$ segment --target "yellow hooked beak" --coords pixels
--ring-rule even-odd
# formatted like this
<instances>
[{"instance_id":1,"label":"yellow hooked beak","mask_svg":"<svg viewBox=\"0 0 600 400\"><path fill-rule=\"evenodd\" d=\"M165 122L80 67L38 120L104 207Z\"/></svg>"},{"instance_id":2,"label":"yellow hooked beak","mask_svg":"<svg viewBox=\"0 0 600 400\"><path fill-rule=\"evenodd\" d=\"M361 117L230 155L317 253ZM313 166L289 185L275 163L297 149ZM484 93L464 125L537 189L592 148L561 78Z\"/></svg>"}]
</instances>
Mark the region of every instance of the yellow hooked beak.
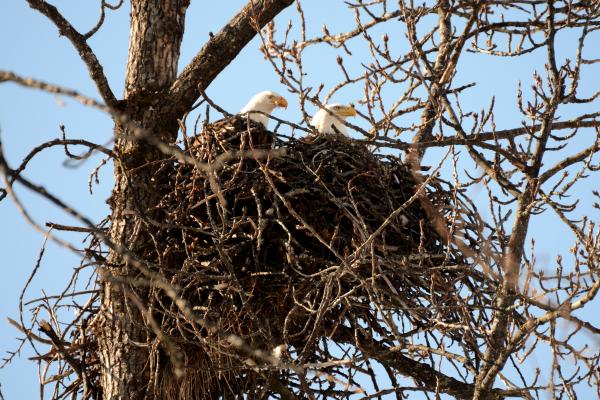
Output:
<instances>
[{"instance_id":1,"label":"yellow hooked beak","mask_svg":"<svg viewBox=\"0 0 600 400\"><path fill-rule=\"evenodd\" d=\"M357 113L353 105L348 105L350 106L345 106L339 110L337 112L338 115L344 117L352 117L357 115Z\"/></svg>"},{"instance_id":2,"label":"yellow hooked beak","mask_svg":"<svg viewBox=\"0 0 600 400\"><path fill-rule=\"evenodd\" d=\"M273 102L276 106L282 107L287 109L288 103L286 99L282 97L276 97Z\"/></svg>"}]
</instances>

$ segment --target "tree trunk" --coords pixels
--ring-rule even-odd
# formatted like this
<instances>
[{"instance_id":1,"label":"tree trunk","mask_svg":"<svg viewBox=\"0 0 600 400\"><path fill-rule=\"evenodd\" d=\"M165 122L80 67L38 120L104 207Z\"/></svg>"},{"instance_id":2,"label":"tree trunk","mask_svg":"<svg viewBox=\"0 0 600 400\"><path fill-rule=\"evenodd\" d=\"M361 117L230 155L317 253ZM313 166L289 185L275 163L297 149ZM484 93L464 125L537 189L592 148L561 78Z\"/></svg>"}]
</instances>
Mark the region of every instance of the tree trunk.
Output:
<instances>
[{"instance_id":1,"label":"tree trunk","mask_svg":"<svg viewBox=\"0 0 600 400\"><path fill-rule=\"evenodd\" d=\"M172 142L176 139L177 127L176 121L161 121L156 116L161 101L176 77L181 42L183 34L185 12L189 2L184 0L132 0L130 41L124 98L126 115L149 132L167 142ZM143 315L132 300L135 293L142 294L144 289L134 287L129 281L140 275L138 268L112 248L104 272L101 308L102 324L98 333L101 368L101 383L104 399L137 399L148 398L150 377L148 371L148 348L135 343L146 343ZM138 217L147 213L157 201L157 195L150 186L153 173L152 161L158 159L160 155L156 148L142 141L132 141L125 138L126 129L117 122L115 129L115 151L121 158L115 162L115 184L110 203L112 208L110 238L116 246L121 246L142 258L152 247L146 224Z\"/></svg>"},{"instance_id":2,"label":"tree trunk","mask_svg":"<svg viewBox=\"0 0 600 400\"><path fill-rule=\"evenodd\" d=\"M149 219L160 220L156 205L162 194L155 189L156 161L165 157L156 147L142 139L131 140L131 125L142 127L145 135L151 135L165 143L175 143L178 127L177 119L187 112L199 95L198 88L205 89L212 81L241 51L263 26L291 4L294 0L251 0L210 40L177 78L177 68L184 29L184 22L189 0L131 0L130 40L124 100L116 105L129 122L118 120L115 126L115 185L109 202L112 210L109 236L112 246L106 264L99 273L102 290L100 317L96 332L98 339L100 367L100 384L105 399L149 399L155 397L156 387L162 378L151 372L148 324L144 319L149 310L139 308L148 303L149 289L143 288L145 260L154 259L156 254L151 235L152 229Z\"/></svg>"}]
</instances>

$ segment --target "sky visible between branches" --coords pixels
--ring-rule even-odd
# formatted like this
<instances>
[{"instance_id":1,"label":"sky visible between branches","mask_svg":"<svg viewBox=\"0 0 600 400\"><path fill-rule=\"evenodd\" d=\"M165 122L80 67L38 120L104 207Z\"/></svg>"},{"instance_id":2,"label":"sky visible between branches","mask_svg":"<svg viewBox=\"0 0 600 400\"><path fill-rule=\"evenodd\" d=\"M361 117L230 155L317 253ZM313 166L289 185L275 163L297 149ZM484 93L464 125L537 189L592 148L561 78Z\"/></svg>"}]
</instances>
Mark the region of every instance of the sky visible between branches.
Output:
<instances>
[{"instance_id":1,"label":"sky visible between branches","mask_svg":"<svg viewBox=\"0 0 600 400\"><path fill-rule=\"evenodd\" d=\"M67 136L82 137L101 144L111 143L112 122L108 115L80 105L72 100L57 97L4 83L0 88L0 134L8 162L14 166L37 144L60 136L59 125L64 124ZM0 68L77 90L94 98L99 97L84 65L66 39L59 37L55 27L42 15L32 10L22 1L11 0L0 3ZM462 107L478 111L489 106L493 94L496 99L496 124L499 129L520 126L520 115L516 108L517 82L530 80L535 69L543 74L544 52L540 51L520 58L518 62L479 55L465 55L458 67L459 72L455 85L478 82L463 100ZM2 271L0 283L0 351L11 350L17 345L18 332L5 322L7 316L15 319L20 292L28 277L44 238L27 224L8 200L0 203L0 248ZM256 37L206 91L210 98L231 113L240 109L253 94L263 90L273 90L286 96L290 105L287 110L275 112L277 117L300 123L302 119L295 96L289 94L259 50L260 41ZM112 187L112 165L102 167L99 183L93 185L93 196L88 191L88 175L101 159L97 155L77 168L63 166L65 158L62 147L42 155L28 170L27 176L63 197L97 222L110 213L106 201ZM109 12L104 26L90 42L104 68L112 89L118 95L122 94L127 57L129 13L127 4L116 12ZM217 32L246 1L239 0L216 2L192 1L186 20L186 28L180 61L181 68L191 59L212 32ZM533 222L529 235L535 237L538 267L552 268L557 253L567 254L574 239L553 214L547 214ZM40 272L27 293L30 299L60 290L80 260L72 254L50 243L46 252ZM30 354L28 348L12 365L0 371L1 391L7 399L38 397L36 364L26 359ZM332 33L352 28L354 20L352 12L343 9L341 0L304 1L308 33L319 33L324 22ZM326 92L339 80L340 72L335 60L338 54L345 56L342 50L322 46L306 51L304 58L307 85L316 87L324 82ZM94 2L60 0L54 3L79 30L86 31L97 22L98 8ZM75 222L36 196L22 190L18 192L36 220L42 224L49 221L68 224ZM351 75L361 71L361 65L352 61L367 56L368 48L355 40L348 45L354 56L346 60L345 65ZM563 35L558 38L558 52L561 57L574 58L576 36ZM352 86L337 93L333 101L341 103L357 102L363 94L359 86ZM288 20L298 18L293 6L276 18L278 30L284 30ZM404 32L390 32L390 46L408 47ZM475 186L469 190L474 201L485 201L484 188ZM579 136L570 146L582 148L590 144ZM425 162L439 159L440 150L431 149ZM587 215L591 209L591 204L579 205L578 215ZM600 68L596 66L583 73L600 75ZM61 234L61 237L77 241L81 236ZM581 113L596 111L588 105L579 109ZM451 177L452 171L449 164L443 173ZM588 58L599 57L598 47ZM351 121L364 128L364 121ZM383 34L376 29L371 34L377 36ZM465 163L462 168L474 168L471 164ZM212 119L220 117L213 112Z\"/></svg>"}]
</instances>

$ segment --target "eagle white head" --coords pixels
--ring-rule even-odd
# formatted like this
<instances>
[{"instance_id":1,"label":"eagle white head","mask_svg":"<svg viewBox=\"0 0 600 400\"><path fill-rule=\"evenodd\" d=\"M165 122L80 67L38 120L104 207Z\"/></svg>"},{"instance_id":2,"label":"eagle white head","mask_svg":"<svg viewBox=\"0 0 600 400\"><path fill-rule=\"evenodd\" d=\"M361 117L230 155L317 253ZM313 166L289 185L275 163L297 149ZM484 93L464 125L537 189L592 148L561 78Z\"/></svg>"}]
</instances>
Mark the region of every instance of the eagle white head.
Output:
<instances>
[{"instance_id":1,"label":"eagle white head","mask_svg":"<svg viewBox=\"0 0 600 400\"><path fill-rule=\"evenodd\" d=\"M240 114L248 113L250 119L261 124L266 128L268 124L270 113L277 107L282 107L287 108L288 104L285 98L271 91L265 91L257 94L241 109Z\"/></svg>"},{"instance_id":2,"label":"eagle white head","mask_svg":"<svg viewBox=\"0 0 600 400\"><path fill-rule=\"evenodd\" d=\"M337 132L347 136L347 129L343 122L349 117L358 115L353 105L327 104L315 114L311 120L311 124L322 134L333 134Z\"/></svg>"}]
</instances>

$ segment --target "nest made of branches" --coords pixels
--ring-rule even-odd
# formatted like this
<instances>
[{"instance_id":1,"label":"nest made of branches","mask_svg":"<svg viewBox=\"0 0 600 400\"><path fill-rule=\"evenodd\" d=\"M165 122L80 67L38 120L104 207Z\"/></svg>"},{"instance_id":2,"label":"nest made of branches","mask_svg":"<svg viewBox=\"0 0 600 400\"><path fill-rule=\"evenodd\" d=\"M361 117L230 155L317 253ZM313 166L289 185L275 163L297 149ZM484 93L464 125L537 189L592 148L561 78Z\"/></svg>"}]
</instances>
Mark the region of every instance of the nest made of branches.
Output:
<instances>
[{"instance_id":1,"label":"nest made of branches","mask_svg":"<svg viewBox=\"0 0 600 400\"><path fill-rule=\"evenodd\" d=\"M376 155L363 143L337 135L300 140L276 140L273 134L240 117L234 117L226 134L222 126L209 125L186 151L197 160L213 167L207 170L168 159L156 170L153 183L162 196L150 214L155 215L147 252L141 256L178 291L177 300L160 288L150 289L145 298L152 309L154 325L147 323L151 390L162 399L214 398L224 394L269 393L273 387L283 385L293 391L307 389L298 365L326 363L334 358L329 344L359 348L363 341L376 336L393 343L396 335L443 326L445 335L467 347L477 347L477 339L465 334L470 326L484 323L485 314L472 312L493 292L493 283L475 270L438 225L441 219L450 225L461 205L462 223L459 229L462 240L477 236L477 227L457 192L439 179L416 176L398 157ZM310 387L328 384L332 377L344 377L356 366L340 365L323 366L313 380ZM93 352L95 338L90 334L86 348ZM191 313L181 312L181 299ZM433 223L430 210L437 212L437 222ZM474 309L464 308L466 296Z\"/></svg>"},{"instance_id":2,"label":"nest made of branches","mask_svg":"<svg viewBox=\"0 0 600 400\"><path fill-rule=\"evenodd\" d=\"M349 326L364 323L380 335L390 333L382 324L378 310L395 310L407 329L425 329L437 320L456 327L473 318L455 305L466 284L476 292L474 277L452 267L465 264L462 254L452 248L428 217L420 199L425 198L445 218L452 214L454 193L443 189L438 179L421 188L410 169L397 158L376 156L363 144L341 136L331 136L276 143L259 128L238 118L234 135L205 131L207 135L197 140L189 152L200 161L220 164L209 175L187 164L173 164L167 189L157 208L167 229L160 230L153 235L161 250L150 256L167 271L168 278L181 289L180 293L205 324L205 328L192 328L189 323L174 317L163 318L162 330L184 342L188 385L172 379L161 389L173 398L179 393L197 388L197 397L211 397L233 385L242 393L268 384L269 374L253 372L248 363L252 356L248 349L270 350L281 344L295 361L325 362L329 356L318 349L323 338L347 337ZM246 352L231 342L231 335L240 338L247 348ZM449 329L449 334L458 340L465 332Z\"/></svg>"}]
</instances>

